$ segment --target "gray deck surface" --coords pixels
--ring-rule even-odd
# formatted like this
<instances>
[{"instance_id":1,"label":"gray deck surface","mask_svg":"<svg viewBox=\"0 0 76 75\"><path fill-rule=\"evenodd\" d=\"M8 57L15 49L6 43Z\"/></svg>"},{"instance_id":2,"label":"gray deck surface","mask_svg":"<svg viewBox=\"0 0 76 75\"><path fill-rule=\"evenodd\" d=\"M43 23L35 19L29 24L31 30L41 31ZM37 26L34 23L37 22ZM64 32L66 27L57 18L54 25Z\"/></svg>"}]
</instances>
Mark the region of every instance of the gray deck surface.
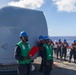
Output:
<instances>
[{"instance_id":1,"label":"gray deck surface","mask_svg":"<svg viewBox=\"0 0 76 75\"><path fill-rule=\"evenodd\" d=\"M53 69L50 74L51 75L76 75L76 64L72 62L73 63L69 63L66 61L55 60L54 64ZM40 60L42 59L38 58L34 61L34 65L36 69L30 73L32 74L30 75L43 75L43 72L39 72ZM18 75L17 72L18 71L8 71L10 72L6 71L8 72L4 71L6 72L2 71L4 72L0 71L0 75Z\"/></svg>"}]
</instances>

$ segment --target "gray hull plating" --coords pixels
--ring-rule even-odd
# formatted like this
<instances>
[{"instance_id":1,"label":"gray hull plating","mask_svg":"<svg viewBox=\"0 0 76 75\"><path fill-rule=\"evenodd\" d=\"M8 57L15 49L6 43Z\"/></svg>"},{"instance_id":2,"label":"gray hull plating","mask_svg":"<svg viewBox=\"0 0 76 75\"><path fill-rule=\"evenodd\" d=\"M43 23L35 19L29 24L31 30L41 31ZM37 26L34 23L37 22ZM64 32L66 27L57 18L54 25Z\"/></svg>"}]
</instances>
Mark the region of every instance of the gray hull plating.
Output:
<instances>
[{"instance_id":1,"label":"gray hull plating","mask_svg":"<svg viewBox=\"0 0 76 75\"><path fill-rule=\"evenodd\" d=\"M46 22L43 12L34 10L27 9L14 7L5 7L1 9L0 10L0 63L3 64L11 64L16 63L16 60L14 58L14 49L17 42L19 42L20 38L19 37L19 33L22 31L26 31L28 33L29 37L29 42L31 46L32 48L32 46L37 44L38 39L39 35L48 35L47 25Z\"/></svg>"}]
</instances>

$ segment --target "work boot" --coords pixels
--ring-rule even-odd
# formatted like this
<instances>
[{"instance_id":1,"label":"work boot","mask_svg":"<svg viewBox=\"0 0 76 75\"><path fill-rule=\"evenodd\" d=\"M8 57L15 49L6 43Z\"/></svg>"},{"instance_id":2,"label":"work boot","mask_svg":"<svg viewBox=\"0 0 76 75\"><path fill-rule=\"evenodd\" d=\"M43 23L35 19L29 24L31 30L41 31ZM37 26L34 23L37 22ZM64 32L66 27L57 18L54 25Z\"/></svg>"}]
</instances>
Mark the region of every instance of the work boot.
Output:
<instances>
[{"instance_id":1,"label":"work boot","mask_svg":"<svg viewBox=\"0 0 76 75\"><path fill-rule=\"evenodd\" d=\"M71 60L69 60L69 62L70 64Z\"/></svg>"},{"instance_id":2,"label":"work boot","mask_svg":"<svg viewBox=\"0 0 76 75\"><path fill-rule=\"evenodd\" d=\"M43 72L43 69L39 69L39 72Z\"/></svg>"}]
</instances>

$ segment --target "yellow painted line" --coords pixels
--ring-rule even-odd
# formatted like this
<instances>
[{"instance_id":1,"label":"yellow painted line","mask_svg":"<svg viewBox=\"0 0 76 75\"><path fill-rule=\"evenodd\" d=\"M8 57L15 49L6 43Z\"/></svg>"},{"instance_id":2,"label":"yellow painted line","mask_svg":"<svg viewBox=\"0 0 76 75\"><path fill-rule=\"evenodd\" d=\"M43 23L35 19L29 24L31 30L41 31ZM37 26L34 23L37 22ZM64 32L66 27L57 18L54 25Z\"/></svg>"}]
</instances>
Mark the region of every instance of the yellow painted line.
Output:
<instances>
[{"instance_id":1,"label":"yellow painted line","mask_svg":"<svg viewBox=\"0 0 76 75\"><path fill-rule=\"evenodd\" d=\"M52 68L53 66L53 68L57 67L58 62L53 62Z\"/></svg>"},{"instance_id":2,"label":"yellow painted line","mask_svg":"<svg viewBox=\"0 0 76 75\"><path fill-rule=\"evenodd\" d=\"M58 62L53 62L53 64L58 64Z\"/></svg>"},{"instance_id":3,"label":"yellow painted line","mask_svg":"<svg viewBox=\"0 0 76 75\"><path fill-rule=\"evenodd\" d=\"M67 65L68 63L69 62L64 62L62 63Z\"/></svg>"}]
</instances>

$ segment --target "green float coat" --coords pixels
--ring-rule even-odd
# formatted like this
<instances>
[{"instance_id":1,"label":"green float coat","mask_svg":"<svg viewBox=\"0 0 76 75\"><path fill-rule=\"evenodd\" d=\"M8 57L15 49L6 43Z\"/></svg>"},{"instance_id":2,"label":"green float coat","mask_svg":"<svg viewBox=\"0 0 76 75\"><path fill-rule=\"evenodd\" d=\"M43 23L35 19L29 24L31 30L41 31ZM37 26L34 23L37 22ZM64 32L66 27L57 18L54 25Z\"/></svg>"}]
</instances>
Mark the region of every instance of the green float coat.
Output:
<instances>
[{"instance_id":1,"label":"green float coat","mask_svg":"<svg viewBox=\"0 0 76 75\"><path fill-rule=\"evenodd\" d=\"M20 42L16 44L20 47L21 51L21 56L27 57L28 55L29 50L30 52L30 45L28 43L24 44L21 40ZM20 61L19 59L18 63L21 64L25 64L25 63L29 64L30 62L30 60L29 60L25 59L27 60L25 60Z\"/></svg>"},{"instance_id":2,"label":"green float coat","mask_svg":"<svg viewBox=\"0 0 76 75\"><path fill-rule=\"evenodd\" d=\"M46 51L46 56L47 60L52 60L53 58L53 53L51 45L47 44L44 44L43 47L45 47Z\"/></svg>"}]
</instances>

